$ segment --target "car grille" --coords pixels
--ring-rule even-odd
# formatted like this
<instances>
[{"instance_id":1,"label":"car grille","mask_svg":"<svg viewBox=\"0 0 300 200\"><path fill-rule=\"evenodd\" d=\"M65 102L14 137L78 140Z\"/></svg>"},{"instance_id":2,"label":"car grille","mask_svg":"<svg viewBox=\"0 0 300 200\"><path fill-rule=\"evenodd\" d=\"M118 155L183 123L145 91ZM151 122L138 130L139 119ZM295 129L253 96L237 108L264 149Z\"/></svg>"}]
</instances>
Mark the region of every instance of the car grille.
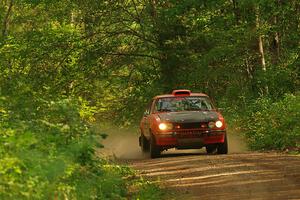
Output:
<instances>
[{"instance_id":1,"label":"car grille","mask_svg":"<svg viewBox=\"0 0 300 200\"><path fill-rule=\"evenodd\" d=\"M208 133L205 132L207 131L199 130L194 130L192 131L181 131L177 132L177 137L180 138L189 138L200 137Z\"/></svg>"},{"instance_id":2,"label":"car grille","mask_svg":"<svg viewBox=\"0 0 300 200\"><path fill-rule=\"evenodd\" d=\"M207 122L196 122L191 123L175 123L174 125L175 129L196 129L203 128L207 128Z\"/></svg>"}]
</instances>

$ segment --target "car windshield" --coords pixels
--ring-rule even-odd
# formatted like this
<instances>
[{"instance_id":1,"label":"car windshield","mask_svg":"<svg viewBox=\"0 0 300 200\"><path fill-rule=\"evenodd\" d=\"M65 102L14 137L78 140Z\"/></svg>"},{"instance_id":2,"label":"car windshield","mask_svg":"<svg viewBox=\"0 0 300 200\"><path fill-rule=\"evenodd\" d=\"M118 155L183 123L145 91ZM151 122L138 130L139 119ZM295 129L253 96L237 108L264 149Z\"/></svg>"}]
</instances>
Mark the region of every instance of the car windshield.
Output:
<instances>
[{"instance_id":1,"label":"car windshield","mask_svg":"<svg viewBox=\"0 0 300 200\"><path fill-rule=\"evenodd\" d=\"M156 101L155 106L155 112L168 112L187 111L208 110L210 110L214 109L208 97L168 97L166 98L161 98Z\"/></svg>"}]
</instances>

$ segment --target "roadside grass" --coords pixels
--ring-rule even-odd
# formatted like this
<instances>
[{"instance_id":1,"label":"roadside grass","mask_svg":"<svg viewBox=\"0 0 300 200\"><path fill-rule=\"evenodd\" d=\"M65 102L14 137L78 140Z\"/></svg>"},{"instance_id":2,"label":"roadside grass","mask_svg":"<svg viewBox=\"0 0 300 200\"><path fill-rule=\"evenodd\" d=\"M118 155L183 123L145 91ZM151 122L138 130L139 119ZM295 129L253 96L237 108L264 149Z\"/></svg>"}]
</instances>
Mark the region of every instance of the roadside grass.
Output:
<instances>
[{"instance_id":1,"label":"roadside grass","mask_svg":"<svg viewBox=\"0 0 300 200\"><path fill-rule=\"evenodd\" d=\"M289 151L288 154L293 155L300 155L300 150L295 151L291 150L293 151Z\"/></svg>"},{"instance_id":2,"label":"roadside grass","mask_svg":"<svg viewBox=\"0 0 300 200\"><path fill-rule=\"evenodd\" d=\"M133 153L133 156L141 156L135 154L139 153L140 149L136 147L131 147L127 146L134 142L138 143L138 139L137 135L138 127L119 127L108 122L96 122L93 126L94 131L98 133L107 135L107 138L99 142L106 144L97 150L102 151L97 153L98 158L103 160L104 159L107 163L103 166L108 170L117 171L121 176L127 191L126 198L134 200L151 200L170 199L167 192L156 182L155 183L140 176L139 173L124 163L123 165L123 159L128 161L126 157L122 158L118 157L120 151L124 152L128 154ZM111 149L118 151L118 152L111 152ZM105 140L109 140L112 139L107 144ZM119 145L121 144L125 141L125 145ZM134 139L132 142L132 138Z\"/></svg>"},{"instance_id":3,"label":"roadside grass","mask_svg":"<svg viewBox=\"0 0 300 200\"><path fill-rule=\"evenodd\" d=\"M108 162L102 166L106 174L107 181L102 187L107 189L104 189L109 192L111 187L115 186L119 192L114 196L110 196L114 199L122 199L143 200L155 200L166 199L163 191L158 184L144 179L143 177L139 176L137 172L131 168L125 165L119 165L118 163L110 161L106 161Z\"/></svg>"},{"instance_id":4,"label":"roadside grass","mask_svg":"<svg viewBox=\"0 0 300 200\"><path fill-rule=\"evenodd\" d=\"M143 178L139 177L140 178L136 178L136 180L131 181L131 185L129 188L131 187L132 193L129 199L142 200L154 200L165 199L165 194L163 190L164 189L161 189L157 183L153 183L150 181L144 180Z\"/></svg>"}]
</instances>

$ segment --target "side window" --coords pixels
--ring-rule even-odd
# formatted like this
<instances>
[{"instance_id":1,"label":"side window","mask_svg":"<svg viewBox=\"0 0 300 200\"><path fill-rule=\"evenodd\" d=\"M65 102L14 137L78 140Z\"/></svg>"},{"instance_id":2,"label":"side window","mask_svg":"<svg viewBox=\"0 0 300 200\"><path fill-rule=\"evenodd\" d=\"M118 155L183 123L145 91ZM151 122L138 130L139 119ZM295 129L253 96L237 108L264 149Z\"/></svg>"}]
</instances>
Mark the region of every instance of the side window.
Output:
<instances>
[{"instance_id":1,"label":"side window","mask_svg":"<svg viewBox=\"0 0 300 200\"><path fill-rule=\"evenodd\" d=\"M151 112L151 106L152 108L153 101L152 101L149 103L148 104L145 111L144 115L149 115Z\"/></svg>"},{"instance_id":2,"label":"side window","mask_svg":"<svg viewBox=\"0 0 300 200\"><path fill-rule=\"evenodd\" d=\"M162 103L160 99L158 99L155 103L153 110L155 112L156 112L161 109L161 105Z\"/></svg>"},{"instance_id":3,"label":"side window","mask_svg":"<svg viewBox=\"0 0 300 200\"><path fill-rule=\"evenodd\" d=\"M166 105L164 104L166 103L161 100L163 99L156 99L158 100L154 100L152 104L153 105L152 112L157 112L163 110Z\"/></svg>"},{"instance_id":4,"label":"side window","mask_svg":"<svg viewBox=\"0 0 300 200\"><path fill-rule=\"evenodd\" d=\"M149 104L148 106L149 114L153 113L152 112L152 107L155 100L152 100Z\"/></svg>"}]
</instances>

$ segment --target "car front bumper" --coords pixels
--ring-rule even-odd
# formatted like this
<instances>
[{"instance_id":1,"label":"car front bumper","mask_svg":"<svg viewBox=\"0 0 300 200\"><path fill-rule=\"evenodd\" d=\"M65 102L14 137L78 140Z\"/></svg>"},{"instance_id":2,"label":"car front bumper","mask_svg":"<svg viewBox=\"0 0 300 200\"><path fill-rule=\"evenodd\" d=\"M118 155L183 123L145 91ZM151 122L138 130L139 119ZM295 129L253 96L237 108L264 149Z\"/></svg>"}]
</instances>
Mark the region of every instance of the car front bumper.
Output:
<instances>
[{"instance_id":1,"label":"car front bumper","mask_svg":"<svg viewBox=\"0 0 300 200\"><path fill-rule=\"evenodd\" d=\"M156 145L164 148L200 148L208 144L211 144L224 143L226 132L226 130L182 130L180 131L163 133L159 133L155 134L155 137Z\"/></svg>"}]
</instances>

